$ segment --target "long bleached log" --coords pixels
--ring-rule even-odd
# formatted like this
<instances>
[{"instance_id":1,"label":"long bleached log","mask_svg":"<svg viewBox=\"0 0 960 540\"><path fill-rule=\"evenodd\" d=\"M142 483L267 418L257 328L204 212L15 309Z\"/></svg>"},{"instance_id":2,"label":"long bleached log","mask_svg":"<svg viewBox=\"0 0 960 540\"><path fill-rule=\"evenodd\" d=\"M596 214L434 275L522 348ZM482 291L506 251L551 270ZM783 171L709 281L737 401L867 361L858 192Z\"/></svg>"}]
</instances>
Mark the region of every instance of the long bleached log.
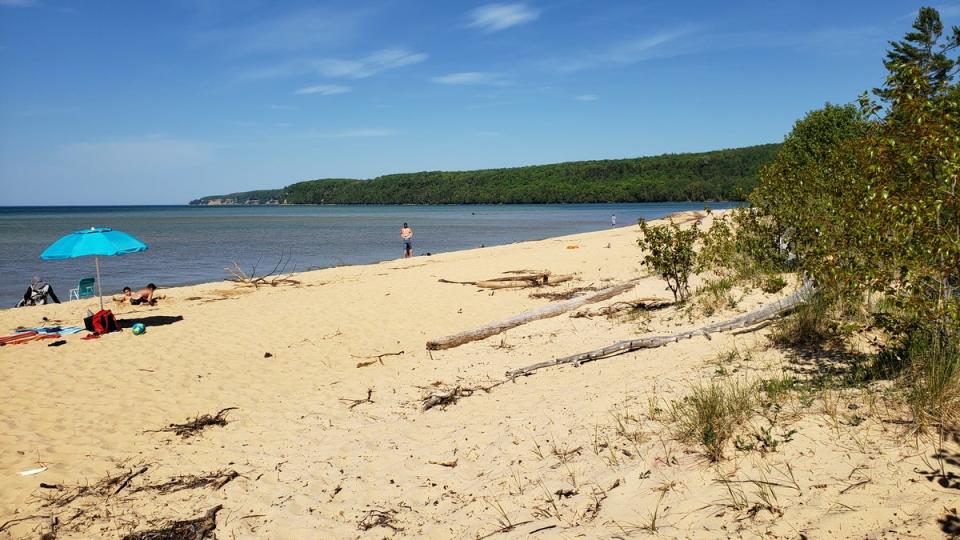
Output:
<instances>
[{"instance_id":1,"label":"long bleached log","mask_svg":"<svg viewBox=\"0 0 960 540\"><path fill-rule=\"evenodd\" d=\"M573 279L574 275L561 275L553 276L545 275L542 279L536 280L505 278L500 278L475 282L474 285L484 288L498 289L513 288L522 288L537 287L545 285L556 285Z\"/></svg>"},{"instance_id":2,"label":"long bleached log","mask_svg":"<svg viewBox=\"0 0 960 540\"><path fill-rule=\"evenodd\" d=\"M813 289L812 284L807 282L793 294L738 317L676 334L653 336L632 340L624 340L603 348L542 362L507 372L507 379L528 375L540 369L567 364L579 365L584 363L641 349L655 348L697 336L706 336L709 340L709 334L753 325L780 316L806 301Z\"/></svg>"},{"instance_id":3,"label":"long bleached log","mask_svg":"<svg viewBox=\"0 0 960 540\"><path fill-rule=\"evenodd\" d=\"M588 304L603 301L633 289L637 281L632 281L601 290L592 295L579 297L553 304L534 310L523 313L511 318L500 321L475 329L439 338L427 342L426 346L428 350L440 350L447 349L495 335L520 325L537 320L557 316L561 314Z\"/></svg>"}]
</instances>

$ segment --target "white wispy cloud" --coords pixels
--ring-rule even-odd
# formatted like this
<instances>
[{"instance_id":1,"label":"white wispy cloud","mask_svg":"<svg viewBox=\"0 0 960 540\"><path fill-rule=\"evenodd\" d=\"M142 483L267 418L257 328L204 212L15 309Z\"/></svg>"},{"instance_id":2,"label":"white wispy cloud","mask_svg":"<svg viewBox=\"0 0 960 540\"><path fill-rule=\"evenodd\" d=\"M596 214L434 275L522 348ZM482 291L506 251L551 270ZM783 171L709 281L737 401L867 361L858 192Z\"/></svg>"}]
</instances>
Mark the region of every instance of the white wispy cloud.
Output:
<instances>
[{"instance_id":1,"label":"white wispy cloud","mask_svg":"<svg viewBox=\"0 0 960 540\"><path fill-rule=\"evenodd\" d=\"M361 34L363 23L372 16L371 10L336 10L331 8L321 7L290 12L277 17L259 19L255 22L247 25L213 29L202 32L194 36L195 44L202 47L213 46L221 48L231 56L282 53L336 46L356 40Z\"/></svg>"},{"instance_id":2,"label":"white wispy cloud","mask_svg":"<svg viewBox=\"0 0 960 540\"><path fill-rule=\"evenodd\" d=\"M575 97L574 99L581 101L588 102L595 101L599 99L597 95L591 94L584 94L576 96Z\"/></svg>"},{"instance_id":3,"label":"white wispy cloud","mask_svg":"<svg viewBox=\"0 0 960 540\"><path fill-rule=\"evenodd\" d=\"M262 79L308 75L312 74L330 78L339 78L358 79L370 77L381 72L423 62L428 58L428 54L416 52L401 48L391 48L376 51L368 55L354 59L332 58L301 58L249 70L241 76L245 79Z\"/></svg>"},{"instance_id":4,"label":"white wispy cloud","mask_svg":"<svg viewBox=\"0 0 960 540\"><path fill-rule=\"evenodd\" d=\"M419 63L425 61L429 55L422 53L418 53L398 48L396 49L384 49L361 58L352 60L334 59L322 59L315 62L314 67L320 74L331 77L356 78L363 78L371 76L379 72Z\"/></svg>"},{"instance_id":5,"label":"white wispy cloud","mask_svg":"<svg viewBox=\"0 0 960 540\"><path fill-rule=\"evenodd\" d=\"M451 85L475 85L498 86L507 86L511 84L510 81L506 80L502 74L489 72L460 72L434 77L430 80L438 84Z\"/></svg>"},{"instance_id":6,"label":"white wispy cloud","mask_svg":"<svg viewBox=\"0 0 960 540\"><path fill-rule=\"evenodd\" d=\"M381 137L390 136L396 134L396 130L379 128L355 128L327 134L326 136L334 138L374 137Z\"/></svg>"},{"instance_id":7,"label":"white wispy cloud","mask_svg":"<svg viewBox=\"0 0 960 540\"><path fill-rule=\"evenodd\" d=\"M689 36L695 31L693 27L685 27L666 31L642 37L621 41L597 50L578 53L565 58L556 58L545 63L547 68L562 72L574 72L594 68L611 67L628 65L651 59L674 56L688 52L689 46L677 42L682 38Z\"/></svg>"},{"instance_id":8,"label":"white wispy cloud","mask_svg":"<svg viewBox=\"0 0 960 540\"><path fill-rule=\"evenodd\" d=\"M326 96L327 95L336 95L350 92L352 90L350 86L324 84L326 85L318 85L301 88L293 92L297 95L306 95L317 94Z\"/></svg>"},{"instance_id":9,"label":"white wispy cloud","mask_svg":"<svg viewBox=\"0 0 960 540\"><path fill-rule=\"evenodd\" d=\"M512 4L487 4L474 9L469 14L470 21L469 26L479 28L486 32L495 32L539 19L540 11L523 3L514 3Z\"/></svg>"}]
</instances>

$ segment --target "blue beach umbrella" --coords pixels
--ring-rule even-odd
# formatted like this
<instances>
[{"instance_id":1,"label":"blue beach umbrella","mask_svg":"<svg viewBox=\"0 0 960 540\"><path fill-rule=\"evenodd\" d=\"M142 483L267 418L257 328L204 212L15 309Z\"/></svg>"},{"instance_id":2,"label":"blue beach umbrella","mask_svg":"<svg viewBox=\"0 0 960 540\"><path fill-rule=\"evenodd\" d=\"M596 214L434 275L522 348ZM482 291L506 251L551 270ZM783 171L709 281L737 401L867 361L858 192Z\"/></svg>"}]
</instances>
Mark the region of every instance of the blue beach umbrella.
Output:
<instances>
[{"instance_id":1,"label":"blue beach umbrella","mask_svg":"<svg viewBox=\"0 0 960 540\"><path fill-rule=\"evenodd\" d=\"M109 228L92 228L74 232L61 238L49 246L41 255L41 259L48 260L59 260L87 256L94 256L96 264L96 279L100 301L100 308L103 309L101 278L100 273L99 256L114 256L144 251L148 248L146 244L129 234Z\"/></svg>"}]
</instances>

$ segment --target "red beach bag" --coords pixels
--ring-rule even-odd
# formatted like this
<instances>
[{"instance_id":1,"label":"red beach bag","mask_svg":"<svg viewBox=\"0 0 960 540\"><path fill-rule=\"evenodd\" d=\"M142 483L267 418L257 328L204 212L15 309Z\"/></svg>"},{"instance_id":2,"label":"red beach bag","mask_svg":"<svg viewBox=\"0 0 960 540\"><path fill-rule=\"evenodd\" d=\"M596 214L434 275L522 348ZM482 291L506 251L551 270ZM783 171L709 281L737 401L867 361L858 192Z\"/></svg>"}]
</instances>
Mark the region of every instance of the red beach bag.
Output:
<instances>
[{"instance_id":1,"label":"red beach bag","mask_svg":"<svg viewBox=\"0 0 960 540\"><path fill-rule=\"evenodd\" d=\"M111 310L101 310L84 320L86 329L98 335L120 330L120 328Z\"/></svg>"}]
</instances>

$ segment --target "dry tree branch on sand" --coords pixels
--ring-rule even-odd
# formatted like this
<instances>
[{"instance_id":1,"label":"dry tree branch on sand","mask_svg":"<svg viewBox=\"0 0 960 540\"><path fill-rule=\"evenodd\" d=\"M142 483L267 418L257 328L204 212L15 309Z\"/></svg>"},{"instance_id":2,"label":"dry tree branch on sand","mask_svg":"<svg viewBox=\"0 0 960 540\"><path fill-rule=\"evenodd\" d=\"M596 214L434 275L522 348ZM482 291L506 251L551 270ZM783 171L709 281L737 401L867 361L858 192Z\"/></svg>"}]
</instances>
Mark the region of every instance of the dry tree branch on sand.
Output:
<instances>
[{"instance_id":1,"label":"dry tree branch on sand","mask_svg":"<svg viewBox=\"0 0 960 540\"><path fill-rule=\"evenodd\" d=\"M166 494L191 489L203 488L211 485L214 491L219 490L228 483L242 475L234 470L220 470L201 475L182 475L174 477L163 483L140 486L131 492L148 491L146 490L156 491L162 494Z\"/></svg>"},{"instance_id":2,"label":"dry tree branch on sand","mask_svg":"<svg viewBox=\"0 0 960 540\"><path fill-rule=\"evenodd\" d=\"M213 538L213 533L216 528L216 514L222 509L222 505L217 505L206 512L204 516L188 520L172 521L167 525L161 528L131 533L124 536L122 540L202 540L206 538Z\"/></svg>"},{"instance_id":3,"label":"dry tree branch on sand","mask_svg":"<svg viewBox=\"0 0 960 540\"><path fill-rule=\"evenodd\" d=\"M503 273L512 275L501 277L477 281L455 281L443 279L437 280L442 283L472 285L484 288L498 289L511 288L520 288L550 286L556 285L573 279L574 275L553 275L551 271L546 270L532 273L519 273L528 271L509 271Z\"/></svg>"},{"instance_id":4,"label":"dry tree branch on sand","mask_svg":"<svg viewBox=\"0 0 960 540\"><path fill-rule=\"evenodd\" d=\"M386 353L375 355L362 356L350 355L354 358L362 359L363 358L368 358L372 360L358 363L356 365L357 368L366 367L374 364L379 362L379 364L383 365L383 358L389 356L398 356L402 355L406 352L402 350L398 352Z\"/></svg>"},{"instance_id":5,"label":"dry tree branch on sand","mask_svg":"<svg viewBox=\"0 0 960 540\"><path fill-rule=\"evenodd\" d=\"M257 288L261 285L277 286L280 285L299 285L300 281L292 278L294 271L294 267L288 253L281 253L280 257L276 264L270 272L260 275L257 274L257 270L263 258L263 254L259 256L256 263L253 264L249 273L245 272L235 259L231 267L225 267L225 271L232 276L228 280Z\"/></svg>"},{"instance_id":6,"label":"dry tree branch on sand","mask_svg":"<svg viewBox=\"0 0 960 540\"><path fill-rule=\"evenodd\" d=\"M143 433L156 432L172 432L184 438L188 438L198 434L207 427L212 426L224 426L228 423L224 414L229 411L239 409L236 407L229 407L221 410L215 415L206 414L195 417L194 419L182 424L171 423L168 427L155 430L147 430Z\"/></svg>"},{"instance_id":7,"label":"dry tree branch on sand","mask_svg":"<svg viewBox=\"0 0 960 540\"><path fill-rule=\"evenodd\" d=\"M374 403L372 399L372 395L374 391L372 388L368 388L367 392L367 396L365 399L361 399L339 398L340 401L344 403L348 403L348 409L352 409L364 403Z\"/></svg>"},{"instance_id":8,"label":"dry tree branch on sand","mask_svg":"<svg viewBox=\"0 0 960 540\"><path fill-rule=\"evenodd\" d=\"M398 509L385 509L387 510L376 509L368 510L366 514L358 521L358 528L363 531L367 531L373 528L380 527L385 527L390 529L395 532L403 531L403 528L396 525L395 516L399 513L399 509L411 509L408 505L401 503Z\"/></svg>"},{"instance_id":9,"label":"dry tree branch on sand","mask_svg":"<svg viewBox=\"0 0 960 540\"><path fill-rule=\"evenodd\" d=\"M131 469L115 476L108 476L91 485L67 486L56 484L41 483L40 488L51 491L43 493L36 498L42 501L42 507L63 507L82 497L95 496L107 499L118 494L129 485L134 478L147 472L149 466L145 465L136 470Z\"/></svg>"},{"instance_id":10,"label":"dry tree branch on sand","mask_svg":"<svg viewBox=\"0 0 960 540\"><path fill-rule=\"evenodd\" d=\"M447 406L456 403L460 398L472 396L478 390L488 393L494 388L503 384L511 379L509 379L495 381L491 384L486 386L480 385L473 387L458 385L440 390L435 390L428 388L420 387L429 392L421 399L421 410L426 411L435 407L445 408ZM436 387L443 383L433 385Z\"/></svg>"},{"instance_id":11,"label":"dry tree branch on sand","mask_svg":"<svg viewBox=\"0 0 960 540\"><path fill-rule=\"evenodd\" d=\"M560 292L537 292L531 293L527 296L532 299L545 299L553 301L568 300L587 292L591 292L601 290L597 287L589 284L588 286L576 287Z\"/></svg>"},{"instance_id":12,"label":"dry tree branch on sand","mask_svg":"<svg viewBox=\"0 0 960 540\"><path fill-rule=\"evenodd\" d=\"M620 301L594 310L586 309L575 312L570 315L571 318L591 318L599 316L613 317L623 312L643 310L653 310L663 308L675 304L674 300L656 297L645 297L630 301Z\"/></svg>"}]
</instances>

